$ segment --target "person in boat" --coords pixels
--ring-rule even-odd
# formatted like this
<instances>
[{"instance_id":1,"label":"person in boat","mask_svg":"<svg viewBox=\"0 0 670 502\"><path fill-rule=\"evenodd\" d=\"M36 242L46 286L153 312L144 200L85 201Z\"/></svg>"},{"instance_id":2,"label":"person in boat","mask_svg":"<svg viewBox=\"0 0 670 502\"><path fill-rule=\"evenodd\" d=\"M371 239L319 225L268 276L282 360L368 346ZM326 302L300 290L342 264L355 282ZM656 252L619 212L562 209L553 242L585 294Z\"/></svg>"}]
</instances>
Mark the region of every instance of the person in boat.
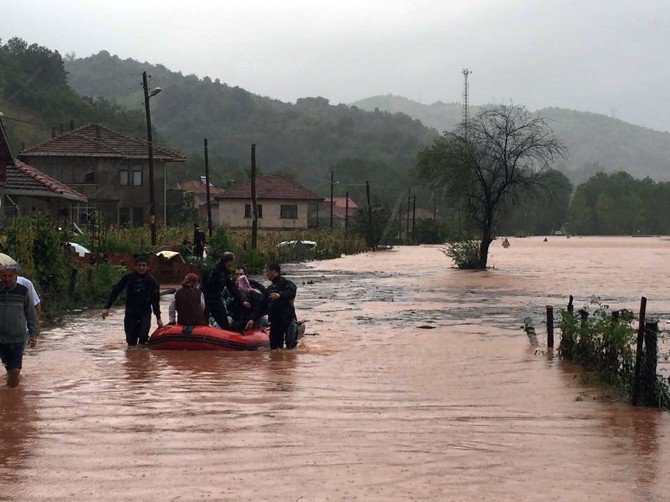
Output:
<instances>
[{"instance_id":1,"label":"person in boat","mask_svg":"<svg viewBox=\"0 0 670 502\"><path fill-rule=\"evenodd\" d=\"M205 306L205 302L203 294L198 287L199 279L198 275L194 273L188 273L183 280L181 288L174 295L168 309L170 325L177 323L180 325L185 326L208 325L204 315Z\"/></svg>"},{"instance_id":2,"label":"person in boat","mask_svg":"<svg viewBox=\"0 0 670 502\"><path fill-rule=\"evenodd\" d=\"M222 295L227 291L242 308L250 309L252 305L244 299L231 275L230 269L235 261L235 255L231 252L225 252L220 260L214 266L207 269L203 277L203 281L200 288L204 296L205 302L205 319L209 319L210 314L222 329L231 330L232 326L228 318L228 310Z\"/></svg>"},{"instance_id":3,"label":"person in boat","mask_svg":"<svg viewBox=\"0 0 670 502\"><path fill-rule=\"evenodd\" d=\"M267 296L269 301L268 308L268 314L270 325L270 343L271 349L283 349L285 342L288 349L296 348L297 342L297 338L290 332L296 328L296 316L294 306L294 300L296 295L297 289L295 284L281 275L281 269L279 264L275 262L270 262L266 267L266 278L271 281L271 285L267 287Z\"/></svg>"},{"instance_id":4,"label":"person in boat","mask_svg":"<svg viewBox=\"0 0 670 502\"><path fill-rule=\"evenodd\" d=\"M250 303L251 308L242 310L237 321L237 326L243 330L248 330L259 324L259 320L267 314L267 309L268 303L266 289L263 285L256 281L248 278L246 273L246 269L243 265L235 271L235 278L238 288L246 301Z\"/></svg>"},{"instance_id":5,"label":"person in boat","mask_svg":"<svg viewBox=\"0 0 670 502\"><path fill-rule=\"evenodd\" d=\"M134 272L124 275L113 287L108 301L102 312L102 318L105 319L109 314L111 308L121 292L125 290L126 297L125 306L124 329L128 346L143 345L148 343L152 309L159 327L163 326L159 304L160 296L158 280L148 272L148 255L134 255Z\"/></svg>"},{"instance_id":6,"label":"person in boat","mask_svg":"<svg viewBox=\"0 0 670 502\"><path fill-rule=\"evenodd\" d=\"M4 365L7 373L7 387L14 387L19 386L24 346L26 342L25 335L25 327L28 326L29 336L28 343L31 348L37 346L38 324L34 304L30 299L27 287L17 282L17 272L14 266L3 266L0 270L0 278L2 285L0 292L0 323L3 327L0 331L0 359Z\"/></svg>"},{"instance_id":7,"label":"person in boat","mask_svg":"<svg viewBox=\"0 0 670 502\"><path fill-rule=\"evenodd\" d=\"M193 251L192 250L190 246L190 244L187 238L184 238L182 242L179 246L179 253L185 258L191 255Z\"/></svg>"}]
</instances>

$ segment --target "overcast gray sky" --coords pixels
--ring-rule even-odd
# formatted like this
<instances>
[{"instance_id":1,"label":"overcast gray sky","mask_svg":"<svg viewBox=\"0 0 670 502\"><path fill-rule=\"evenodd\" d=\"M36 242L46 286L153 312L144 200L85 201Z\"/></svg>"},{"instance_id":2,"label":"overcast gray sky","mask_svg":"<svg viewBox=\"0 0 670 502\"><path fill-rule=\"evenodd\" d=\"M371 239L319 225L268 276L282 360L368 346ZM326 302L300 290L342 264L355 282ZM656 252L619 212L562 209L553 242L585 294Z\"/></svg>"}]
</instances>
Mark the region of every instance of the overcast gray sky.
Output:
<instances>
[{"instance_id":1,"label":"overcast gray sky","mask_svg":"<svg viewBox=\"0 0 670 502\"><path fill-rule=\"evenodd\" d=\"M0 36L4 41L13 36L83 58L104 49L121 57L163 64L170 69L215 78L259 94L287 101L306 96L323 96L335 103L346 103L374 95L392 93L425 103L462 101L462 67L471 69L471 104L514 102L535 109L552 106L602 113L658 130L670 130L670 0L379 0L310 0L179 1L131 0L98 1L76 0L0 0Z\"/></svg>"}]
</instances>

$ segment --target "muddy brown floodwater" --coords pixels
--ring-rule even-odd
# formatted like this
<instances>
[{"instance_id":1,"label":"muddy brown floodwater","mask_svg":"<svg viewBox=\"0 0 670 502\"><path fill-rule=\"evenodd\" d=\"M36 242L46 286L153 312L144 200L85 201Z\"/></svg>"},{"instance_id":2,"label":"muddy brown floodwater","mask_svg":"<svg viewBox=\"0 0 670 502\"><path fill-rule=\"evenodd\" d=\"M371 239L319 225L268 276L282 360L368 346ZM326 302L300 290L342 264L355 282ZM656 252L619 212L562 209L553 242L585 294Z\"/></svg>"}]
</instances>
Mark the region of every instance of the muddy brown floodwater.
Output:
<instances>
[{"instance_id":1,"label":"muddy brown floodwater","mask_svg":"<svg viewBox=\"0 0 670 502\"><path fill-rule=\"evenodd\" d=\"M311 264L287 266L287 273L299 286L297 309L309 322L306 341L294 352L212 353L125 350L121 307L106 321L83 316L44 334L41 345L24 357L24 380L19 389L0 389L0 499L5 500L476 500L670 500L670 413L635 408L608 399L601 388L583 383L573 367L530 347L521 325L525 316L532 316L541 335L545 304L563 305L572 293L579 307L594 293L613 306L636 309L641 295L649 297L648 312L658 315L667 330L670 307L670 240L655 238L554 238L545 243L539 238L512 239L509 250L493 243L490 263L495 269L483 272L457 271L436 247L406 247Z\"/></svg>"}]
</instances>

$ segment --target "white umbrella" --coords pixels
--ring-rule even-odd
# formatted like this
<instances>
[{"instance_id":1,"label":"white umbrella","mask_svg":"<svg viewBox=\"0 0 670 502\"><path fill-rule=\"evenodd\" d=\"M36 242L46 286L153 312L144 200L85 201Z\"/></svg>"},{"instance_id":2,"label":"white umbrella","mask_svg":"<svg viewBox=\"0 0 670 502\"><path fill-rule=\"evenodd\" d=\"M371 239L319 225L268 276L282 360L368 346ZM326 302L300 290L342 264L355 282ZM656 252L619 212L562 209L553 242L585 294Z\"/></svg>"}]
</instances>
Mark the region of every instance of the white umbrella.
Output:
<instances>
[{"instance_id":1,"label":"white umbrella","mask_svg":"<svg viewBox=\"0 0 670 502\"><path fill-rule=\"evenodd\" d=\"M0 268L12 268L16 270L20 269L20 266L13 258L6 254L2 253L0 253Z\"/></svg>"}]
</instances>

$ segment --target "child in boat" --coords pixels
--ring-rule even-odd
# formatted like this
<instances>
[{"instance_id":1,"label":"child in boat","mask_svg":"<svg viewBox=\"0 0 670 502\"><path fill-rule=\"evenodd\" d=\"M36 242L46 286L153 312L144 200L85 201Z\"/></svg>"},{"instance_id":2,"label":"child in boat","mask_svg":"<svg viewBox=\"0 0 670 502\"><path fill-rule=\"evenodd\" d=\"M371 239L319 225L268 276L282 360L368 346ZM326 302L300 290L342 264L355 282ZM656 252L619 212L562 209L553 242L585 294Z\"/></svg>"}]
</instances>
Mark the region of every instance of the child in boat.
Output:
<instances>
[{"instance_id":1,"label":"child in boat","mask_svg":"<svg viewBox=\"0 0 670 502\"><path fill-rule=\"evenodd\" d=\"M204 315L205 303L204 296L198 287L199 279L198 275L194 273L187 274L182 282L182 286L175 294L169 306L169 320L171 325L176 322L181 325L195 326L198 325L208 325Z\"/></svg>"},{"instance_id":2,"label":"child in boat","mask_svg":"<svg viewBox=\"0 0 670 502\"><path fill-rule=\"evenodd\" d=\"M124 275L113 288L109 299L105 307L102 311L103 320L109 315L110 309L122 291L126 292L125 307L124 328L127 344L131 346L148 344L152 308L159 327L163 326L159 302L160 298L159 283L155 277L148 272L148 255L134 255L134 272Z\"/></svg>"},{"instance_id":3,"label":"child in boat","mask_svg":"<svg viewBox=\"0 0 670 502\"><path fill-rule=\"evenodd\" d=\"M248 279L245 267L239 267L235 272L235 278L237 286L246 301L251 305L250 309L241 310L237 325L244 330L248 330L253 328L255 323L258 323L261 317L267 315L267 301L265 287L256 281Z\"/></svg>"}]
</instances>

